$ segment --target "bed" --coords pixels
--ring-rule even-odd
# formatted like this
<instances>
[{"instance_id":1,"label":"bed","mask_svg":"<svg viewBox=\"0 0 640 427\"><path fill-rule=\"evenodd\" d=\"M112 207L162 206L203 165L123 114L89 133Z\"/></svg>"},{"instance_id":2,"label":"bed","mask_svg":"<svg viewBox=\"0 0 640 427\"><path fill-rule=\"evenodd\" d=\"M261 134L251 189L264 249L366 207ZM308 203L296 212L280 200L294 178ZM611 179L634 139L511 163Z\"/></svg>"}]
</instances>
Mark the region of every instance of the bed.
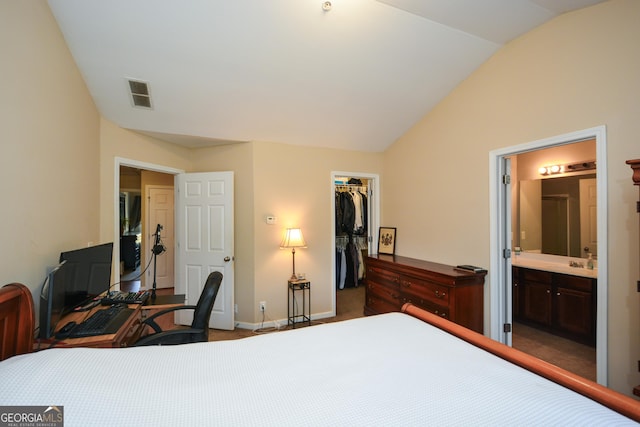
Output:
<instances>
[{"instance_id":1,"label":"bed","mask_svg":"<svg viewBox=\"0 0 640 427\"><path fill-rule=\"evenodd\" d=\"M640 402L540 361L410 305L404 305L402 313L391 313L234 340L172 346L111 349L70 348L52 349L12 356L0 363L0 406L43 405L63 406L65 426L116 425L324 426L455 425L636 425L640 417Z\"/></svg>"}]
</instances>

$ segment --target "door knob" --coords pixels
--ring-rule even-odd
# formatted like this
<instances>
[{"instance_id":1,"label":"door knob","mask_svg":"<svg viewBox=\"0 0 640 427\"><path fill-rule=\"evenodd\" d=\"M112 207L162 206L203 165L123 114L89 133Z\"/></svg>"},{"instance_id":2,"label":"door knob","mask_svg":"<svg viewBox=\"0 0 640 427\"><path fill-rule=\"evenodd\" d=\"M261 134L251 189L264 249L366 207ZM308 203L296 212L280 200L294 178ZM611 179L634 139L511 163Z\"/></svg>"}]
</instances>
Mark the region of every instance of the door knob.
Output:
<instances>
[{"instance_id":1,"label":"door knob","mask_svg":"<svg viewBox=\"0 0 640 427\"><path fill-rule=\"evenodd\" d=\"M228 256L226 256L224 259L225 262L228 262L232 259Z\"/></svg>"}]
</instances>

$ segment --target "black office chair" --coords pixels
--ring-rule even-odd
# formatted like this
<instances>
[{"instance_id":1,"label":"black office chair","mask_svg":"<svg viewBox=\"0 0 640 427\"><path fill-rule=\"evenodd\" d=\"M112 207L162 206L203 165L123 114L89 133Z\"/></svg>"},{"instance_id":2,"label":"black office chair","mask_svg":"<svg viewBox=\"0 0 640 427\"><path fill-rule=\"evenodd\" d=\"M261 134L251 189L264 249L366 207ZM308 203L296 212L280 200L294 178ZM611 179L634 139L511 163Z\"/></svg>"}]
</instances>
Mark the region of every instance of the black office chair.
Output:
<instances>
[{"instance_id":1,"label":"black office chair","mask_svg":"<svg viewBox=\"0 0 640 427\"><path fill-rule=\"evenodd\" d=\"M162 310L145 319L141 324L150 326L155 332L140 339L133 345L137 346L160 345L170 345L183 344L208 341L208 325L211 313L223 276L221 273L216 271L209 274L204 286L203 290L196 305L174 307ZM194 310L193 320L190 328L174 329L163 331L155 321L155 319L162 315L185 309L190 309Z\"/></svg>"}]
</instances>

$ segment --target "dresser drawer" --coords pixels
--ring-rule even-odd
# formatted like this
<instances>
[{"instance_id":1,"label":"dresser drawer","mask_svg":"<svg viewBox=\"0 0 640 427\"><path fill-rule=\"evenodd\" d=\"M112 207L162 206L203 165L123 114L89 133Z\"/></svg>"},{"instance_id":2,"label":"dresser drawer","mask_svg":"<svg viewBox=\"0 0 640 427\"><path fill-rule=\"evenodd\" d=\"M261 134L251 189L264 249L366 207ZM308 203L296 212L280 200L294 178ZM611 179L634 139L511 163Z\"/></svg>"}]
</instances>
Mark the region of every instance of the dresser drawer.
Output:
<instances>
[{"instance_id":1,"label":"dresser drawer","mask_svg":"<svg viewBox=\"0 0 640 427\"><path fill-rule=\"evenodd\" d=\"M403 294L402 299L402 304L406 303L410 303L419 307L427 311L447 319L449 319L449 307L431 303L429 301L411 294Z\"/></svg>"},{"instance_id":2,"label":"dresser drawer","mask_svg":"<svg viewBox=\"0 0 640 427\"><path fill-rule=\"evenodd\" d=\"M388 283L394 285L398 285L400 281L400 276L398 273L381 268L370 266L367 269L367 278L380 283Z\"/></svg>"},{"instance_id":3,"label":"dresser drawer","mask_svg":"<svg viewBox=\"0 0 640 427\"><path fill-rule=\"evenodd\" d=\"M371 296L379 300L383 300L395 307L400 307L400 294L398 286L385 283L380 283L376 281L372 277L368 277L366 284L366 292L367 298Z\"/></svg>"},{"instance_id":4,"label":"dresser drawer","mask_svg":"<svg viewBox=\"0 0 640 427\"><path fill-rule=\"evenodd\" d=\"M366 298L366 307L371 311L377 314L384 313L400 311L400 306L397 304L392 304L388 301L381 298L375 295L368 294Z\"/></svg>"},{"instance_id":5,"label":"dresser drawer","mask_svg":"<svg viewBox=\"0 0 640 427\"><path fill-rule=\"evenodd\" d=\"M406 277L402 277L400 284L400 289L403 295L410 295L410 298L414 299L415 303L422 306L429 303L438 305L447 306L449 305L449 297L450 293L448 287L422 280Z\"/></svg>"},{"instance_id":6,"label":"dresser drawer","mask_svg":"<svg viewBox=\"0 0 640 427\"><path fill-rule=\"evenodd\" d=\"M430 312L439 316L446 319L449 319L449 311L448 307L433 306L429 305L426 305L422 307L422 308L429 312Z\"/></svg>"}]
</instances>

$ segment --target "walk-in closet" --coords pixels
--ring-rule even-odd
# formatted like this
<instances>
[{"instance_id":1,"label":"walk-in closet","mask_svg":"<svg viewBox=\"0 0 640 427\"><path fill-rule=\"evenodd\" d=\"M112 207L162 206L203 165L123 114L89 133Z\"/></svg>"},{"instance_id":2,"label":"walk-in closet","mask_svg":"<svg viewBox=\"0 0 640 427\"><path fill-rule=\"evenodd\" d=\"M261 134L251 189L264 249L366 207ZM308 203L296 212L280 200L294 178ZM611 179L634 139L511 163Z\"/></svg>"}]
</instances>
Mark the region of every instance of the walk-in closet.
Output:
<instances>
[{"instance_id":1,"label":"walk-in closet","mask_svg":"<svg viewBox=\"0 0 640 427\"><path fill-rule=\"evenodd\" d=\"M364 304L364 295L365 261L369 251L371 231L370 214L370 183L367 178L349 177L336 177L335 184L335 276L337 311L337 315L345 305Z\"/></svg>"}]
</instances>

